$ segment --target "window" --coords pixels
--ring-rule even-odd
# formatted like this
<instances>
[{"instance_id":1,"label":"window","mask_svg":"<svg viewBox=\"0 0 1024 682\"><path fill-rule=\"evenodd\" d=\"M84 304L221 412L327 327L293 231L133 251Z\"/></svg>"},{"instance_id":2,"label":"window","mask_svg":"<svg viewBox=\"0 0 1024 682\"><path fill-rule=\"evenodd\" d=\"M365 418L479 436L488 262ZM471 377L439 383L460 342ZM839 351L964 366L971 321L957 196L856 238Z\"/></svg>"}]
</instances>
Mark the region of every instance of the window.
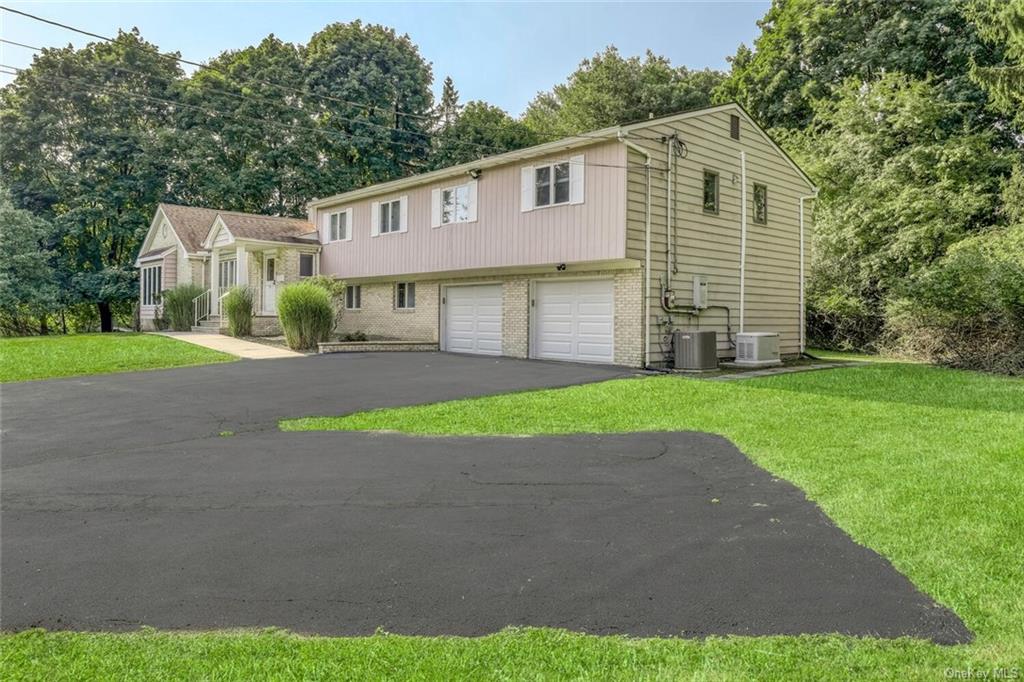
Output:
<instances>
[{"instance_id":1,"label":"window","mask_svg":"<svg viewBox=\"0 0 1024 682\"><path fill-rule=\"evenodd\" d=\"M220 260L218 267L218 284L220 289L226 289L235 286L237 282L236 275L236 259L229 260Z\"/></svg>"},{"instance_id":2,"label":"window","mask_svg":"<svg viewBox=\"0 0 1024 682\"><path fill-rule=\"evenodd\" d=\"M469 210L470 194L469 185L467 184L442 190L441 195L441 224L447 224L465 222L469 221Z\"/></svg>"},{"instance_id":3,"label":"window","mask_svg":"<svg viewBox=\"0 0 1024 682\"><path fill-rule=\"evenodd\" d=\"M361 285L348 285L345 289L345 308L348 310L357 310L361 309Z\"/></svg>"},{"instance_id":4,"label":"window","mask_svg":"<svg viewBox=\"0 0 1024 682\"><path fill-rule=\"evenodd\" d=\"M299 254L299 277L312 277L314 274L314 254Z\"/></svg>"},{"instance_id":5,"label":"window","mask_svg":"<svg viewBox=\"0 0 1024 682\"><path fill-rule=\"evenodd\" d=\"M570 199L570 162L563 162L546 166L542 166L534 168L534 176L535 198L534 205L538 207L568 203Z\"/></svg>"},{"instance_id":6,"label":"window","mask_svg":"<svg viewBox=\"0 0 1024 682\"><path fill-rule=\"evenodd\" d=\"M382 202L380 205L380 212L379 233L384 233L399 232L401 228L401 200L394 200L389 202Z\"/></svg>"},{"instance_id":7,"label":"window","mask_svg":"<svg viewBox=\"0 0 1024 682\"><path fill-rule=\"evenodd\" d=\"M717 213L719 209L719 178L718 174L712 171L705 170L703 174L703 211L710 213Z\"/></svg>"},{"instance_id":8,"label":"window","mask_svg":"<svg viewBox=\"0 0 1024 682\"><path fill-rule=\"evenodd\" d=\"M766 185L755 183L753 186L753 219L755 223L762 224L767 224L767 189Z\"/></svg>"},{"instance_id":9,"label":"window","mask_svg":"<svg viewBox=\"0 0 1024 682\"><path fill-rule=\"evenodd\" d=\"M415 283L396 283L395 300L395 307L398 309L415 309Z\"/></svg>"},{"instance_id":10,"label":"window","mask_svg":"<svg viewBox=\"0 0 1024 682\"><path fill-rule=\"evenodd\" d=\"M348 219L349 215L347 211L342 211L329 214L329 241L340 241L349 239L349 230Z\"/></svg>"},{"instance_id":11,"label":"window","mask_svg":"<svg viewBox=\"0 0 1024 682\"><path fill-rule=\"evenodd\" d=\"M162 284L162 265L143 267L140 274L141 285L142 305L158 305L160 302L160 296Z\"/></svg>"},{"instance_id":12,"label":"window","mask_svg":"<svg viewBox=\"0 0 1024 682\"><path fill-rule=\"evenodd\" d=\"M730 115L730 136L734 139L740 139L740 121L739 116L735 115Z\"/></svg>"}]
</instances>

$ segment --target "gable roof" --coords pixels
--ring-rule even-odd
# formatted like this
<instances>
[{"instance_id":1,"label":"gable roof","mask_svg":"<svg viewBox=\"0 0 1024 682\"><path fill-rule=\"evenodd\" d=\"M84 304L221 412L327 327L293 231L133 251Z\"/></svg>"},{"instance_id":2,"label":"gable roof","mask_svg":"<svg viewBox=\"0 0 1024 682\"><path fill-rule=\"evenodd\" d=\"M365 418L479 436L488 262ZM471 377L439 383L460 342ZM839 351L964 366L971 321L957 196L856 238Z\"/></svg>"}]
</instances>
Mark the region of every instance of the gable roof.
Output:
<instances>
[{"instance_id":1,"label":"gable roof","mask_svg":"<svg viewBox=\"0 0 1024 682\"><path fill-rule=\"evenodd\" d=\"M322 206L357 200L400 190L467 173L472 170L479 170L582 147L605 141L616 140L632 131L648 126L662 124L731 109L735 110L760 132L812 189L818 189L813 181L746 111L741 105L734 101L725 104L695 109L651 119L613 126L506 153L485 157L474 161L352 190L309 202L308 206L311 210Z\"/></svg>"},{"instance_id":2,"label":"gable roof","mask_svg":"<svg viewBox=\"0 0 1024 682\"><path fill-rule=\"evenodd\" d=\"M307 243L314 239L317 231L313 224L304 219L285 218L243 213L219 211L217 214L235 239L251 239L263 241L302 243ZM313 235L313 237L302 238L305 235Z\"/></svg>"},{"instance_id":3,"label":"gable roof","mask_svg":"<svg viewBox=\"0 0 1024 682\"><path fill-rule=\"evenodd\" d=\"M231 233L235 238L254 239L263 241L304 243L310 241L299 237L315 233L315 227L305 219L284 218L206 208L185 206L167 203L159 203L158 210L164 213L188 254L193 254L205 249L204 243L219 216Z\"/></svg>"}]
</instances>

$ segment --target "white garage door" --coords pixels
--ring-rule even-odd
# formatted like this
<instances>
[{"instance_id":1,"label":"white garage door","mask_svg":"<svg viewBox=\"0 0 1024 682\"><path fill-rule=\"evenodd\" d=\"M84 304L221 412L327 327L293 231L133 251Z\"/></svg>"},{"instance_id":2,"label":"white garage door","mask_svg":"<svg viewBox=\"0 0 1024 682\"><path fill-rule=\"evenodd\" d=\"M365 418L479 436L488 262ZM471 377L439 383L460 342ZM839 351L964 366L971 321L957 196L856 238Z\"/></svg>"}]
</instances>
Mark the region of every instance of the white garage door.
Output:
<instances>
[{"instance_id":1,"label":"white garage door","mask_svg":"<svg viewBox=\"0 0 1024 682\"><path fill-rule=\"evenodd\" d=\"M614 301L612 280L581 280L577 281L538 281L536 285L535 342L533 357L548 359L611 363L614 359Z\"/></svg>"},{"instance_id":2,"label":"white garage door","mask_svg":"<svg viewBox=\"0 0 1024 682\"><path fill-rule=\"evenodd\" d=\"M445 338L444 349L448 351L492 355L500 355L502 348L502 285L489 285L459 286L447 287L445 291Z\"/></svg>"}]
</instances>

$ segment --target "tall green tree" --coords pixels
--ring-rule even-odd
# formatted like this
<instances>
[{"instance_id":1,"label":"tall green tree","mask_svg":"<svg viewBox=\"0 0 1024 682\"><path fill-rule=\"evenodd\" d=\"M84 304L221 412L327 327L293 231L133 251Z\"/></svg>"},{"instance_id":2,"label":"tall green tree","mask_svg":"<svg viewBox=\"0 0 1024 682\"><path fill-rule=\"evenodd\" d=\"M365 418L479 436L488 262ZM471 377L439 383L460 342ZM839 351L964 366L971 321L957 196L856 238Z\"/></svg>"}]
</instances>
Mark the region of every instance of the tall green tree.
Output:
<instances>
[{"instance_id":1,"label":"tall green tree","mask_svg":"<svg viewBox=\"0 0 1024 682\"><path fill-rule=\"evenodd\" d=\"M984 66L974 63L972 73L976 81L991 94L996 105L1006 112L1014 116L1018 130L1024 130L1024 0L980 0L970 6L970 15L977 25L983 38L1006 54L1007 63L996 66Z\"/></svg>"},{"instance_id":2,"label":"tall green tree","mask_svg":"<svg viewBox=\"0 0 1024 682\"><path fill-rule=\"evenodd\" d=\"M435 151L430 160L430 168L437 169L472 161L482 157L523 148L539 143L542 139L522 122L514 119L501 109L481 101L474 101L467 104L459 116L439 133L435 142Z\"/></svg>"},{"instance_id":3,"label":"tall green tree","mask_svg":"<svg viewBox=\"0 0 1024 682\"><path fill-rule=\"evenodd\" d=\"M324 132L318 152L324 163L323 170L337 191L401 177L422 169L430 153L430 132L432 128L432 70L407 35L400 36L391 28L357 22L331 24L313 36L306 49L306 84L312 95L308 103L316 108L315 117Z\"/></svg>"},{"instance_id":4,"label":"tall green tree","mask_svg":"<svg viewBox=\"0 0 1024 682\"><path fill-rule=\"evenodd\" d=\"M54 231L51 224L22 209L15 208L5 190L0 187L0 329L6 334L23 334L35 331L47 333L47 319L58 300L56 281L50 262L50 249Z\"/></svg>"},{"instance_id":5,"label":"tall green tree","mask_svg":"<svg viewBox=\"0 0 1024 682\"><path fill-rule=\"evenodd\" d=\"M622 56L614 46L582 62L565 83L556 85L551 92L541 93L529 104L523 121L540 136L551 139L614 125L706 106L711 102L712 91L723 81L724 74L709 69L692 71L684 67L674 67L667 58L648 52L644 58Z\"/></svg>"},{"instance_id":6,"label":"tall green tree","mask_svg":"<svg viewBox=\"0 0 1024 682\"><path fill-rule=\"evenodd\" d=\"M742 44L732 59L731 74L715 93L716 101L738 100L765 126L799 129L810 125L814 117L814 100L830 98L850 77L869 82L886 73L899 72L918 79L933 77L938 93L949 101L964 103L963 116L969 120L985 116L986 93L969 77L972 62L983 67L1002 63L1002 54L985 43L976 26L965 13L969 0L919 0L912 2L881 2L877 0L776 0L759 23L761 30L752 50Z\"/></svg>"},{"instance_id":7,"label":"tall green tree","mask_svg":"<svg viewBox=\"0 0 1024 682\"><path fill-rule=\"evenodd\" d=\"M858 345L872 344L883 327L886 302L906 281L944 256L952 245L1001 221L1002 181L1012 167L1014 153L996 144L997 132L990 129L966 130L956 127L962 108L941 95L942 85L890 73L867 85L854 79L835 91L835 100L819 106L814 129L791 135L785 140L822 188L815 212L814 263L808 295L818 331Z\"/></svg>"},{"instance_id":8,"label":"tall green tree","mask_svg":"<svg viewBox=\"0 0 1024 682\"><path fill-rule=\"evenodd\" d=\"M444 79L442 90L442 94L435 113L438 129L442 131L456 122L463 108L459 101L459 94L455 87L454 82L450 76Z\"/></svg>"},{"instance_id":9,"label":"tall green tree","mask_svg":"<svg viewBox=\"0 0 1024 682\"><path fill-rule=\"evenodd\" d=\"M302 48L269 36L255 46L223 53L209 63L209 68L200 69L182 84L181 105L176 118L180 142L173 175L175 197L184 203L273 215L303 216L305 203L312 197L332 192L314 152L326 145L325 137L316 129L315 115L317 108L301 95L305 73Z\"/></svg>"},{"instance_id":10,"label":"tall green tree","mask_svg":"<svg viewBox=\"0 0 1024 682\"><path fill-rule=\"evenodd\" d=\"M68 297L96 305L103 331L113 330L112 303L135 296L137 277L132 264L157 202L164 196L172 146L175 82L182 76L175 61L160 55L156 47L135 32L121 32L113 42L92 43L81 49L66 48L45 50L0 93L0 165L16 205L54 223L59 235L57 260L72 275L65 286Z\"/></svg>"}]
</instances>

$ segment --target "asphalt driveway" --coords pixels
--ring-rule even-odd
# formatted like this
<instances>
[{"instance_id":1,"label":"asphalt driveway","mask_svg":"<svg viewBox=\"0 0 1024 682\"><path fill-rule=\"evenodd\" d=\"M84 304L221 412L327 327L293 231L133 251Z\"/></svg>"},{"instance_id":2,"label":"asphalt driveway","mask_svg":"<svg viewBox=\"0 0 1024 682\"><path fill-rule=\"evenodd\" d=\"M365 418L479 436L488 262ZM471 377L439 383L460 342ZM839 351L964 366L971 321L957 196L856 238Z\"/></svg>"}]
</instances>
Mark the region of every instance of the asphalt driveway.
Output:
<instances>
[{"instance_id":1,"label":"asphalt driveway","mask_svg":"<svg viewBox=\"0 0 1024 682\"><path fill-rule=\"evenodd\" d=\"M2 499L2 626L10 630L34 626L98 630L275 626L321 634L367 634L379 629L408 634L483 634L510 625L553 626L601 634L664 635L842 633L887 636L909 635L944 642L967 641L971 635L955 615L919 592L882 557L852 542L792 485L766 474L723 438L697 432L521 438L424 438L360 433L279 433L271 425L280 417L445 399L462 395L598 380L622 374L617 369L425 354L270 361L5 387ZM141 438L129 428L133 417L154 431ZM164 395L174 387L194 397Z\"/></svg>"}]
</instances>

